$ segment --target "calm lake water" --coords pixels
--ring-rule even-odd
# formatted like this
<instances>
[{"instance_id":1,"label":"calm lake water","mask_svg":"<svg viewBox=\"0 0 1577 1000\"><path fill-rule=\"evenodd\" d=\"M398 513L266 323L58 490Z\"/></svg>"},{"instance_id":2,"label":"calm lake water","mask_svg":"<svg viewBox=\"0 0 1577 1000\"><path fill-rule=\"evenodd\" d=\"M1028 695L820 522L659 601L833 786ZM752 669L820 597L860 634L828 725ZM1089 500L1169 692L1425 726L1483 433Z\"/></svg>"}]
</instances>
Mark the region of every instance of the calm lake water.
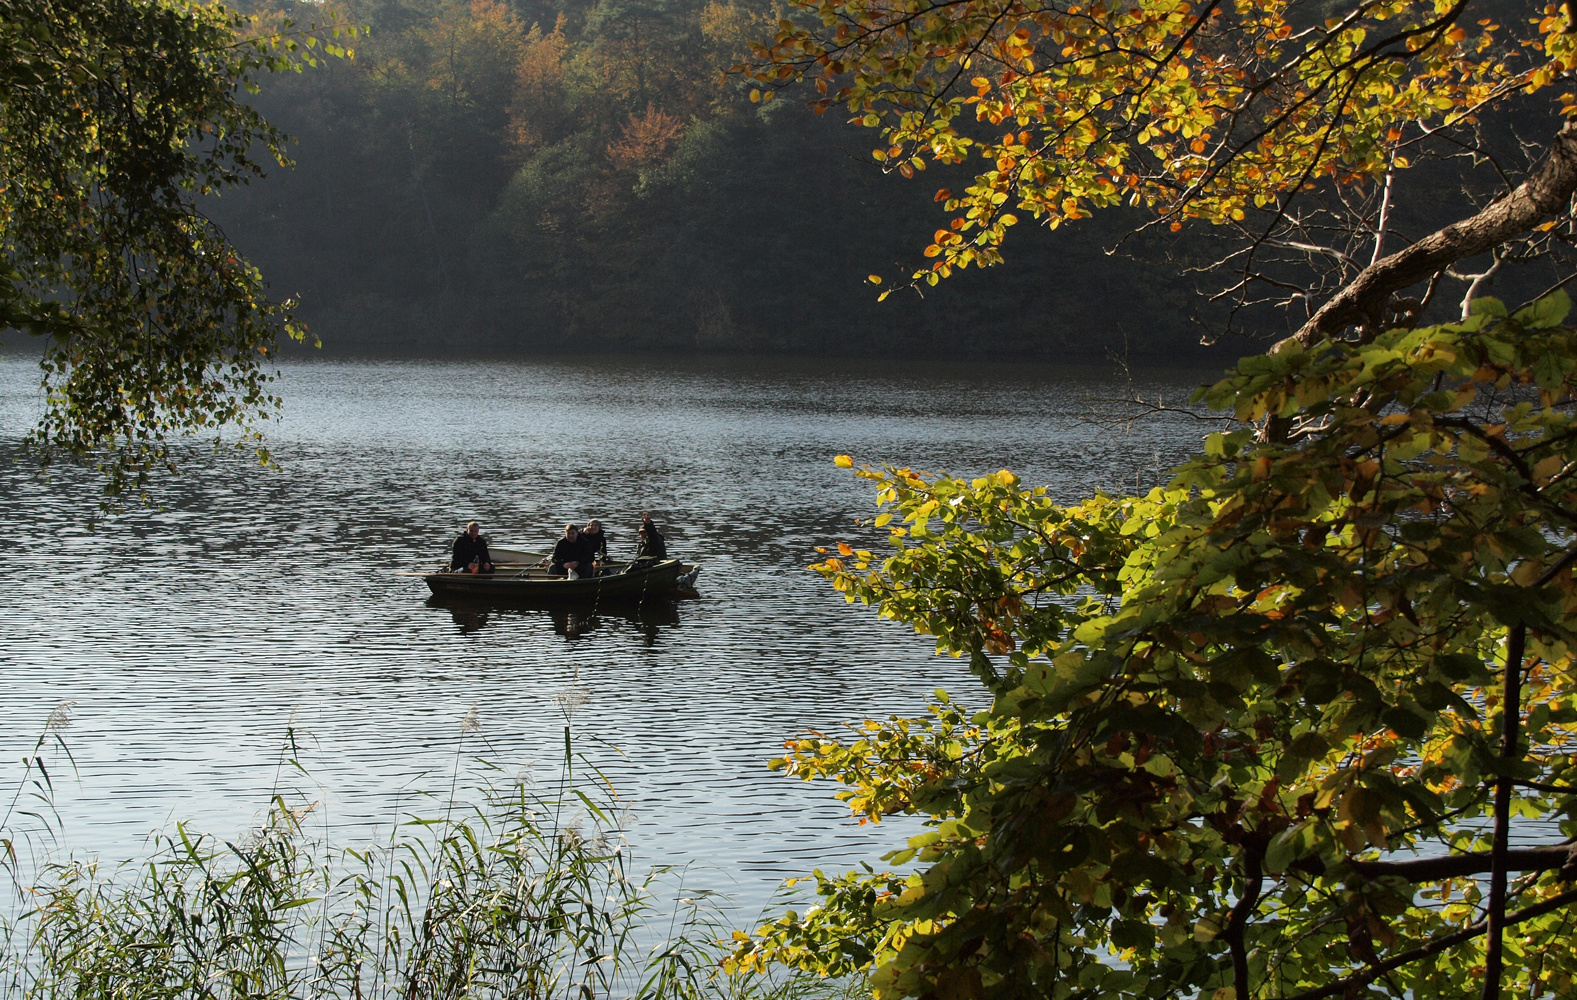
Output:
<instances>
[{"instance_id":1,"label":"calm lake water","mask_svg":"<svg viewBox=\"0 0 1577 1000\"><path fill-rule=\"evenodd\" d=\"M37 366L17 357L0 360L0 747L13 763L29 752L53 709L71 702L65 738L76 766L53 755L62 849L115 861L143 854L149 834L179 822L231 838L255 822L276 784L301 789L322 805L318 818L343 842L383 835L402 810L435 811L459 762L481 756L547 784L557 779L567 715L579 749L605 773L628 808L628 835L642 861L692 865L687 880L725 891L743 907L759 907L783 877L875 860L913 828L854 825L828 785L791 781L766 770L787 737L871 716L920 713L929 691L944 686L968 703L979 690L957 661L934 656L930 642L840 597L806 568L816 547L851 537L872 510L870 490L831 462L835 454L971 475L1008 467L1066 501L1143 482L1190 450L1205 430L1194 420L1150 421L1130 431L1086 419L1131 389L1105 369L749 361L313 362L286 365L280 386L288 415L268 433L281 470L259 470L236 458L199 456L158 495L161 508L131 510L92 527L98 484L84 472L57 469L47 480L14 460L21 435L38 415ZM568 520L603 519L615 554L632 551L639 510L652 509L675 554L702 564L701 598L642 615L556 616L544 612L456 610L433 605L421 580L398 574L438 562L462 524L476 517L495 544L546 547ZM1179 399L1210 373L1174 372L1142 380L1140 390ZM307 777L280 767L292 734ZM15 762L0 778L8 798L22 772Z\"/></svg>"}]
</instances>

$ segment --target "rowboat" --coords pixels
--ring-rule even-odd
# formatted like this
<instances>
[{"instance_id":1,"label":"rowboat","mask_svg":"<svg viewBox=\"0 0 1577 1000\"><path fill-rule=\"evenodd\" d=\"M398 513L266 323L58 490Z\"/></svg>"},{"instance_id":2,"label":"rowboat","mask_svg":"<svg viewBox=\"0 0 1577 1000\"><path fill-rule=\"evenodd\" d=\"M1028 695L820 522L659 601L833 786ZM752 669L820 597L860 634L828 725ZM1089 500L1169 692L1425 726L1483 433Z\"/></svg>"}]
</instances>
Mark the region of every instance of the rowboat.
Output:
<instances>
[{"instance_id":1,"label":"rowboat","mask_svg":"<svg viewBox=\"0 0 1577 1000\"><path fill-rule=\"evenodd\" d=\"M595 577L572 579L566 576L551 574L545 565L505 561L505 552L512 556L533 554L494 549L498 570L491 574L443 571L425 574L423 578L435 596L487 600L566 602L586 603L603 601L638 602L650 599L666 600L692 593L694 581L700 567L676 559L630 562L612 561L605 563L603 572Z\"/></svg>"}]
</instances>

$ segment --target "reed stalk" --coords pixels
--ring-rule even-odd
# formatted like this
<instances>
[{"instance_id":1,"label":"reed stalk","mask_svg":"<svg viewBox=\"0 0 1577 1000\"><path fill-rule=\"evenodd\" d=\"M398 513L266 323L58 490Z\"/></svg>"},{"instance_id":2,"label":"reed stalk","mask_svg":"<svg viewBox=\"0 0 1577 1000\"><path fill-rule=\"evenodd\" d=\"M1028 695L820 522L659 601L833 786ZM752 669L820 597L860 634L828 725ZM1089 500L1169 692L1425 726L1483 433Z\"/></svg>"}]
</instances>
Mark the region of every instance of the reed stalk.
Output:
<instances>
[{"instance_id":1,"label":"reed stalk","mask_svg":"<svg viewBox=\"0 0 1577 1000\"><path fill-rule=\"evenodd\" d=\"M336 845L309 820L316 808L299 795L275 791L263 820L245 837L228 842L176 825L141 862L111 867L77 859L22 862L9 827L0 828L15 897L0 926L0 994L27 1000L536 1000L691 1000L761 1000L855 995L854 984L726 976L720 970L718 902L704 894L664 899L677 874L664 866L634 872L605 788L576 786L568 737L562 778L547 798L522 779L488 779L463 802L454 786L436 817L404 816L387 842L360 847ZM20 787L46 802L53 788L36 754Z\"/></svg>"}]
</instances>

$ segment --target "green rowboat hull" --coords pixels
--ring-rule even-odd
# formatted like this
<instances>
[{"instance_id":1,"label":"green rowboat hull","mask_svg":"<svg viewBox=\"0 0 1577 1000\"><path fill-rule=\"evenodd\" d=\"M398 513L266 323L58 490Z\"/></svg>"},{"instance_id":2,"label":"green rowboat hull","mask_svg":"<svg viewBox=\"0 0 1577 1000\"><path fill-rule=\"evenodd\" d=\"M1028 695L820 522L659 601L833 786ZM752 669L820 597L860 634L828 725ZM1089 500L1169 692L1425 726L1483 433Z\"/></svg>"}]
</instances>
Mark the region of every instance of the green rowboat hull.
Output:
<instances>
[{"instance_id":1,"label":"green rowboat hull","mask_svg":"<svg viewBox=\"0 0 1577 1000\"><path fill-rule=\"evenodd\" d=\"M670 599L685 594L689 588L680 582L693 583L693 574L699 569L676 559L667 559L645 567L629 570L627 564L611 563L602 575L591 578L574 579L549 574L545 568L504 569L492 574L475 574L460 572L439 572L425 575L424 579L435 596L488 600L571 602L613 601L638 602L648 599Z\"/></svg>"}]
</instances>

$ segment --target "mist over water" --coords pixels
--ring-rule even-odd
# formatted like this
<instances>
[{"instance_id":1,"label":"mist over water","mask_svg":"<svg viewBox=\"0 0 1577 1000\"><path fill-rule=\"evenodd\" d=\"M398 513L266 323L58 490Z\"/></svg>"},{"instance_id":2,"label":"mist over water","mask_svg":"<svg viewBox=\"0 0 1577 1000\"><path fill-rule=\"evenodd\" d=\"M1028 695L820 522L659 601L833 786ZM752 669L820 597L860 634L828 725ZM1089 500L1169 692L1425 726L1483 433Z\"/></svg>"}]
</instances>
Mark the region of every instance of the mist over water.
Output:
<instances>
[{"instance_id":1,"label":"mist over water","mask_svg":"<svg viewBox=\"0 0 1577 1000\"><path fill-rule=\"evenodd\" d=\"M959 661L934 656L930 641L845 601L806 568L818 545L870 537L871 490L831 462L836 454L970 476L1008 467L1063 501L1143 484L1195 447L1206 426L1190 419L1150 420L1130 430L1085 419L1132 390L1105 369L772 361L311 362L287 364L279 386L287 416L267 433L280 470L200 453L157 495L158 509L134 508L91 527L99 483L82 470L56 469L45 479L14 457L38 410L37 369L27 358L0 362L0 751L18 762L59 703L74 702L65 739L76 764L50 756L64 849L113 861L142 855L148 835L176 822L232 839L258 820L273 787L298 788L322 804L312 821L344 843L384 835L401 813L439 810L456 771L480 756L549 787L559 779L564 726L628 808L628 834L641 863L691 864L687 882L722 890L753 911L784 877L875 860L915 828L901 821L858 827L828 785L784 779L764 766L793 735L871 716L918 713L935 687L977 704L980 690ZM631 554L640 510L652 509L673 554L701 564L700 599L634 612L588 615L436 606L412 571L438 563L461 525L475 517L496 546L547 548L568 520L603 519L614 555ZM1141 380L1140 391L1179 401L1211 373L1179 371ZM0 779L8 798L22 769L15 763ZM463 735L461 721L473 710L480 730Z\"/></svg>"}]
</instances>

